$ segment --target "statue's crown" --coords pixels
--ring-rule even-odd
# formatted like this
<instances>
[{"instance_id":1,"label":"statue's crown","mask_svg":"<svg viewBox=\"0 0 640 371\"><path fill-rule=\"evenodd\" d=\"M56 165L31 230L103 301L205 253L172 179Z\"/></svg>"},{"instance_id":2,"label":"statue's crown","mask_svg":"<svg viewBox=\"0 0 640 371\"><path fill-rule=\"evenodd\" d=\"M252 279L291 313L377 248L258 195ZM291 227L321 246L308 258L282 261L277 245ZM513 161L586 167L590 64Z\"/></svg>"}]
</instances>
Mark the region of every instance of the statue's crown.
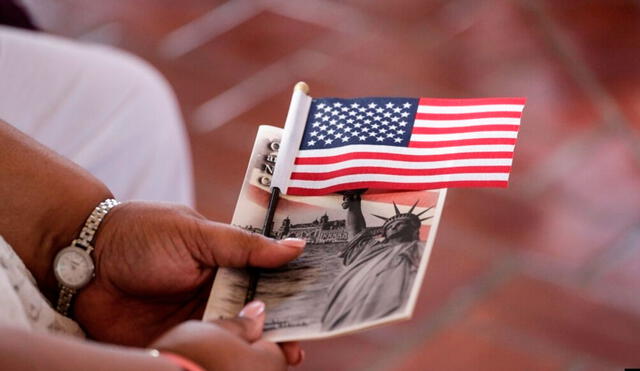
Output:
<instances>
[{"instance_id":1,"label":"statue's crown","mask_svg":"<svg viewBox=\"0 0 640 371\"><path fill-rule=\"evenodd\" d=\"M399 220L406 220L410 222L418 229L422 221L432 218L431 216L423 218L419 217L433 208L430 207L416 214L413 214L413 210L414 210L419 200L417 200L407 213L401 213L394 201L393 203L395 215L388 217L383 217L375 214L371 214L385 221L382 228L384 228L393 222Z\"/></svg>"}]
</instances>

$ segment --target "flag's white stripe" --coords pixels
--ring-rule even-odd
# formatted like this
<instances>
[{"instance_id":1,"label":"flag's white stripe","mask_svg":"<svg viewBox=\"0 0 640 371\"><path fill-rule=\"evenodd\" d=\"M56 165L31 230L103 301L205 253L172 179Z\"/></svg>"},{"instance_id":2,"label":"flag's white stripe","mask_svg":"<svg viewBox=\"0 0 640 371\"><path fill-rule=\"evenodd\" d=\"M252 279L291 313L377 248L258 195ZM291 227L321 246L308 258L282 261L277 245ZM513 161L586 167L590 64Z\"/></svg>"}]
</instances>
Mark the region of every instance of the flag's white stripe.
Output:
<instances>
[{"instance_id":1,"label":"flag's white stripe","mask_svg":"<svg viewBox=\"0 0 640 371\"><path fill-rule=\"evenodd\" d=\"M421 148L403 147L376 145L349 145L341 147L323 149L305 150L300 150L297 157L305 158L314 157L325 157L357 152L381 152L395 154L418 155L427 155L448 154L461 153L484 152L514 152L514 145L476 145L448 147L430 148Z\"/></svg>"},{"instance_id":2,"label":"flag's white stripe","mask_svg":"<svg viewBox=\"0 0 640 371\"><path fill-rule=\"evenodd\" d=\"M509 173L465 173L463 174L452 174L424 176L406 176L379 174L363 174L349 175L321 181L315 180L291 180L288 187L298 187L312 189L324 188L346 183L359 182L373 182L410 183L426 183L456 181L508 181Z\"/></svg>"},{"instance_id":3,"label":"flag's white stripe","mask_svg":"<svg viewBox=\"0 0 640 371\"><path fill-rule=\"evenodd\" d=\"M479 105L457 106L441 106L419 105L417 111L419 113L427 113L450 114L466 113L489 112L521 112L525 105L499 104L494 105Z\"/></svg>"},{"instance_id":4,"label":"flag's white stripe","mask_svg":"<svg viewBox=\"0 0 640 371\"><path fill-rule=\"evenodd\" d=\"M463 119L461 120L427 120L419 119L415 120L414 127L433 127L437 128L458 127L466 127L480 125L498 125L502 124L509 125L520 125L520 118L498 117L494 118Z\"/></svg>"},{"instance_id":5,"label":"flag's white stripe","mask_svg":"<svg viewBox=\"0 0 640 371\"><path fill-rule=\"evenodd\" d=\"M331 164L313 165L295 165L293 172L316 173L321 173L335 171L355 167L381 167L401 169L434 169L460 167L473 166L511 166L513 159L500 159L491 158L487 159L475 159L453 160L440 161L418 162L412 162L388 160L371 160L367 159L349 160Z\"/></svg>"},{"instance_id":6,"label":"flag's white stripe","mask_svg":"<svg viewBox=\"0 0 640 371\"><path fill-rule=\"evenodd\" d=\"M478 132L461 133L451 134L412 134L410 141L417 141L430 142L445 141L469 139L490 138L517 138L517 132L513 131L482 131Z\"/></svg>"}]
</instances>

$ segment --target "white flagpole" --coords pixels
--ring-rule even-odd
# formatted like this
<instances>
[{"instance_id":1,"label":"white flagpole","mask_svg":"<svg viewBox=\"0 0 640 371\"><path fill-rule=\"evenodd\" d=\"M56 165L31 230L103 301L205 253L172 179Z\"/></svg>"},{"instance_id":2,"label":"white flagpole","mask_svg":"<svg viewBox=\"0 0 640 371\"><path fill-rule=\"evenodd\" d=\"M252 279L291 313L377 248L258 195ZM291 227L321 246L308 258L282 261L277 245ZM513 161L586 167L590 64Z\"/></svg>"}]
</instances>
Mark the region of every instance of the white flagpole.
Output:
<instances>
[{"instance_id":1,"label":"white flagpole","mask_svg":"<svg viewBox=\"0 0 640 371\"><path fill-rule=\"evenodd\" d=\"M308 94L309 90L309 86L304 82L298 82L294 88L281 142L276 161L274 173L271 182L271 190L278 187L281 193L286 194L296 155L299 149L308 115L312 99Z\"/></svg>"}]
</instances>

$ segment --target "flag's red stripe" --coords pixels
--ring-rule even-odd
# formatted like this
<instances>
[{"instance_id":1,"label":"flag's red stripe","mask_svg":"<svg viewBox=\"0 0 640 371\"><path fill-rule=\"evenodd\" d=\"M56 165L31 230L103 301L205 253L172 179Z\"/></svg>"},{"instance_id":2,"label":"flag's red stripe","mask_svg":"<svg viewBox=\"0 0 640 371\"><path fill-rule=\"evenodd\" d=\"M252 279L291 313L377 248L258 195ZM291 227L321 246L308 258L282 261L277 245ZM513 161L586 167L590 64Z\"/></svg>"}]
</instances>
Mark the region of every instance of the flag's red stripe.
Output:
<instances>
[{"instance_id":1,"label":"flag's red stripe","mask_svg":"<svg viewBox=\"0 0 640 371\"><path fill-rule=\"evenodd\" d=\"M450 114L442 113L416 113L416 120L461 120L470 119L493 118L521 118L521 112L507 111L499 111L497 112L482 112L460 113L454 113Z\"/></svg>"},{"instance_id":2,"label":"flag's red stripe","mask_svg":"<svg viewBox=\"0 0 640 371\"><path fill-rule=\"evenodd\" d=\"M454 127L413 127L412 132L414 134L447 134L466 133L471 132L494 131L519 131L519 125L476 125L478 126Z\"/></svg>"},{"instance_id":3,"label":"flag's red stripe","mask_svg":"<svg viewBox=\"0 0 640 371\"><path fill-rule=\"evenodd\" d=\"M452 167L429 169L410 169L382 167L364 167L353 167L327 172L311 173L313 172L294 172L290 175L292 180L309 180L318 181L327 180L343 176L359 174L382 174L404 176L421 176L451 174L478 173L509 173L512 166L472 166Z\"/></svg>"},{"instance_id":4,"label":"flag's red stripe","mask_svg":"<svg viewBox=\"0 0 640 371\"><path fill-rule=\"evenodd\" d=\"M346 183L328 187L316 189L297 187L288 187L287 194L291 195L310 196L321 195L350 189L367 188L386 189L393 190L397 189L406 190L421 190L447 188L460 187L500 187L504 188L508 186L508 181L455 181L443 182L421 183L403 183L381 182L372 181L374 182L358 182Z\"/></svg>"},{"instance_id":5,"label":"flag's red stripe","mask_svg":"<svg viewBox=\"0 0 640 371\"><path fill-rule=\"evenodd\" d=\"M432 141L428 142L418 141L409 141L409 147L416 148L429 148L452 147L458 146L477 145L516 145L516 138L478 138L476 139L466 139L446 141Z\"/></svg>"},{"instance_id":6,"label":"flag's red stripe","mask_svg":"<svg viewBox=\"0 0 640 371\"><path fill-rule=\"evenodd\" d=\"M487 98L465 99L452 99L430 98L420 98L419 105L440 106L464 106L487 105L507 104L520 105L524 105L526 101L526 98Z\"/></svg>"},{"instance_id":7,"label":"flag's red stripe","mask_svg":"<svg viewBox=\"0 0 640 371\"><path fill-rule=\"evenodd\" d=\"M513 158L513 152L477 152L430 155L418 155L398 154L379 152L353 152L338 155L322 157L300 157L295 159L295 165L302 165L331 164L351 160L367 159L386 160L412 162L424 162L439 161L473 159L487 158L496 159L496 158L507 159Z\"/></svg>"}]
</instances>

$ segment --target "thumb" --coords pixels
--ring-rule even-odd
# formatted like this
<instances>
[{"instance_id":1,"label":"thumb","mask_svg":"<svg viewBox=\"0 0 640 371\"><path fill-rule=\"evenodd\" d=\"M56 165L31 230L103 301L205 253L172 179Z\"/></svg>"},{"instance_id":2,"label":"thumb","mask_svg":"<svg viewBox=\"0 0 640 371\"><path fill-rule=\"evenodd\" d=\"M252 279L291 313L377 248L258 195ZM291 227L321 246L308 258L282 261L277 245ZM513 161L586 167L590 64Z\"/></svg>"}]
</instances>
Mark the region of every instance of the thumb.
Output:
<instances>
[{"instance_id":1,"label":"thumb","mask_svg":"<svg viewBox=\"0 0 640 371\"><path fill-rule=\"evenodd\" d=\"M267 268L274 268L282 265L294 259L300 255L306 243L303 239L294 239L276 240L229 225L209 221L205 221L200 225L201 235L204 239L204 247L200 253L202 263L210 266L237 267L253 266Z\"/></svg>"},{"instance_id":2,"label":"thumb","mask_svg":"<svg viewBox=\"0 0 640 371\"><path fill-rule=\"evenodd\" d=\"M211 321L220 327L237 336L251 343L258 340L262 335L265 317L265 304L260 301L254 301L247 304L238 315L239 316L229 319Z\"/></svg>"}]
</instances>

